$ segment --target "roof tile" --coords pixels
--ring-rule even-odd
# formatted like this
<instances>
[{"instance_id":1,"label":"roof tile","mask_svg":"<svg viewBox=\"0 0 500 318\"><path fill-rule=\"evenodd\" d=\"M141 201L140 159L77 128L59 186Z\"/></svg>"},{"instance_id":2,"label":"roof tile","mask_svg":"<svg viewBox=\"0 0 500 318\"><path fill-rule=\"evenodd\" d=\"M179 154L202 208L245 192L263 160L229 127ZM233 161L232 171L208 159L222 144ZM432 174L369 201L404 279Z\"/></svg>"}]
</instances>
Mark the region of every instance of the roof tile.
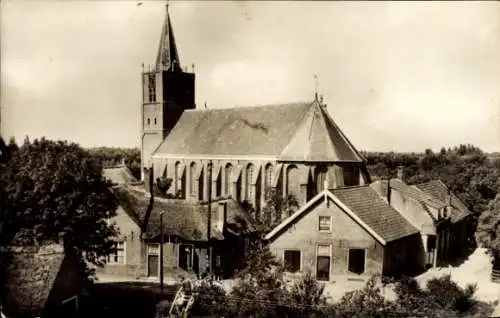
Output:
<instances>
[{"instance_id":1,"label":"roof tile","mask_svg":"<svg viewBox=\"0 0 500 318\"><path fill-rule=\"evenodd\" d=\"M413 225L412 225L397 211L391 206L386 203L370 186L361 186L355 187L341 188L330 190L334 195L374 231L383 238L387 242L396 240L419 232Z\"/></svg>"}]
</instances>

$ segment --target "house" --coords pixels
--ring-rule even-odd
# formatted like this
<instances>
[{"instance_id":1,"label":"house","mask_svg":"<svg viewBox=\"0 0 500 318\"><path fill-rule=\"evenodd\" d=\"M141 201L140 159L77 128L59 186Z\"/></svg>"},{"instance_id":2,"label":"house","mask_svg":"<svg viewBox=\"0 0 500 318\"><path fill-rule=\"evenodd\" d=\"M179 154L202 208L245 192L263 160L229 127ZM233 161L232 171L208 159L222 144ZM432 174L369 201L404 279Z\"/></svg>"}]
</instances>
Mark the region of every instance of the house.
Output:
<instances>
[{"instance_id":1,"label":"house","mask_svg":"<svg viewBox=\"0 0 500 318\"><path fill-rule=\"evenodd\" d=\"M369 185L324 190L265 236L270 248L277 258L282 261L287 272L294 273L310 270L318 280L332 280L339 275L349 276L369 275L373 274L396 275L411 271L416 260L413 252L421 243L418 230L388 204L387 204Z\"/></svg>"},{"instance_id":2,"label":"house","mask_svg":"<svg viewBox=\"0 0 500 318\"><path fill-rule=\"evenodd\" d=\"M195 75L182 69L169 15L167 11L155 65L145 68L142 74L143 89L141 143L141 160L142 178L147 188L151 178L154 183L170 180L172 186L162 195L190 201L208 201L209 183L212 188L212 199L231 196L237 202L250 204L258 213L265 202L266 191L273 188L284 196L293 195L302 206L322 190L324 180L328 178L331 185L338 187L368 184L370 180L364 159L329 115L326 107L318 96L312 101L286 104L218 109L197 109L195 103ZM209 174L209 165L213 166Z\"/></svg>"},{"instance_id":3,"label":"house","mask_svg":"<svg viewBox=\"0 0 500 318\"><path fill-rule=\"evenodd\" d=\"M100 273L138 278L143 277L158 278L160 270L160 248L163 248L163 264L165 273L171 276L202 274L211 263L214 273L220 276L227 276L233 272L245 249L245 239L253 230L249 217L240 204L229 198L224 198L211 202L211 211L210 227L208 220L208 202L188 202L184 200L159 198L153 200L138 187L128 186L119 186L112 189L118 200L119 206L116 216L109 221L117 225L120 231L120 235L117 239L116 251L107 258L106 265L98 270ZM163 228L163 247L161 247L161 228ZM213 254L209 263L209 250ZM208 228L210 228L210 240L208 236Z\"/></svg>"},{"instance_id":4,"label":"house","mask_svg":"<svg viewBox=\"0 0 500 318\"><path fill-rule=\"evenodd\" d=\"M56 244L48 244L39 246L8 246L0 249L0 261L2 265L0 281L0 303L3 313L8 317L77 317L77 299L80 292L80 270L75 258L65 253L62 245Z\"/></svg>"},{"instance_id":5,"label":"house","mask_svg":"<svg viewBox=\"0 0 500 318\"><path fill-rule=\"evenodd\" d=\"M385 198L390 205L394 208L419 230L422 241L423 250L419 252L420 256L419 264L421 268L426 268L447 265L458 257L463 251L467 242L467 217L471 214L465 206L441 181L437 180L426 183L414 185L407 185L404 181L403 167L399 167L398 172L398 177L388 180L379 180L371 184L372 188Z\"/></svg>"}]
</instances>

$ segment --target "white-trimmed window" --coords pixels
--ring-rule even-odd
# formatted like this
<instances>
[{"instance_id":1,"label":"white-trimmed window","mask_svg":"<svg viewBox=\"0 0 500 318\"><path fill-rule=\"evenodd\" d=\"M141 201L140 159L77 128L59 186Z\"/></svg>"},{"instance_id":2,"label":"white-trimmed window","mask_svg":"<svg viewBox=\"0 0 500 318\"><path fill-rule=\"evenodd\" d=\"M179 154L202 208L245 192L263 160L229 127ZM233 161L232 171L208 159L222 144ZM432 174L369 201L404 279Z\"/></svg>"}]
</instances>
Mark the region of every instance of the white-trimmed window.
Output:
<instances>
[{"instance_id":1,"label":"white-trimmed window","mask_svg":"<svg viewBox=\"0 0 500 318\"><path fill-rule=\"evenodd\" d=\"M126 242L121 241L123 242L116 242L114 246L114 250L111 254L107 256L106 263L109 264L126 264Z\"/></svg>"},{"instance_id":2,"label":"white-trimmed window","mask_svg":"<svg viewBox=\"0 0 500 318\"><path fill-rule=\"evenodd\" d=\"M331 232L332 222L331 216L319 216L319 231L322 232Z\"/></svg>"},{"instance_id":3,"label":"white-trimmed window","mask_svg":"<svg viewBox=\"0 0 500 318\"><path fill-rule=\"evenodd\" d=\"M301 267L301 251L299 250L285 250L284 253L284 266L286 271L289 272L294 273L300 271Z\"/></svg>"}]
</instances>

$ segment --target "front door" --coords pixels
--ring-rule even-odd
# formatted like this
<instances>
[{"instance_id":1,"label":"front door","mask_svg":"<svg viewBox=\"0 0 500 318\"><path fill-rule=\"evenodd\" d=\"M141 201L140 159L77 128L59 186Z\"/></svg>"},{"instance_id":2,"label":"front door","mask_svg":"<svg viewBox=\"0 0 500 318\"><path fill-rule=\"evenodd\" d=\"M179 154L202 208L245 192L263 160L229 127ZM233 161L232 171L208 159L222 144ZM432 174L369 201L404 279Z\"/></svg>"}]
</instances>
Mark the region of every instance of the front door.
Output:
<instances>
[{"instance_id":1,"label":"front door","mask_svg":"<svg viewBox=\"0 0 500 318\"><path fill-rule=\"evenodd\" d=\"M317 280L325 281L329 281L330 279L331 256L331 246L329 245L318 245L317 248L317 257L316 264L317 262L316 276Z\"/></svg>"},{"instance_id":2,"label":"front door","mask_svg":"<svg viewBox=\"0 0 500 318\"><path fill-rule=\"evenodd\" d=\"M158 262L159 264L159 256L157 255L148 255L148 276L151 277L158 277L159 267Z\"/></svg>"}]
</instances>

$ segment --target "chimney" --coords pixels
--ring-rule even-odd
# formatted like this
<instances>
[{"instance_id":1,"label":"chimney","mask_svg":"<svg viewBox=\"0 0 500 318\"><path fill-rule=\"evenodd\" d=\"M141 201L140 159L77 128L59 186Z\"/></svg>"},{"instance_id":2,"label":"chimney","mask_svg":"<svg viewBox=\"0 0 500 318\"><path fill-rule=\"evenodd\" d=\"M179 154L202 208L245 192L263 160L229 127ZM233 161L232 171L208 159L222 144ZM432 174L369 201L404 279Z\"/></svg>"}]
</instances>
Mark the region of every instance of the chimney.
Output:
<instances>
[{"instance_id":1,"label":"chimney","mask_svg":"<svg viewBox=\"0 0 500 318\"><path fill-rule=\"evenodd\" d=\"M389 175L387 182L387 202L390 206L391 204L391 187L390 183L391 179Z\"/></svg>"},{"instance_id":2,"label":"chimney","mask_svg":"<svg viewBox=\"0 0 500 318\"><path fill-rule=\"evenodd\" d=\"M397 178L404 182L404 166L398 166L397 169Z\"/></svg>"}]
</instances>

